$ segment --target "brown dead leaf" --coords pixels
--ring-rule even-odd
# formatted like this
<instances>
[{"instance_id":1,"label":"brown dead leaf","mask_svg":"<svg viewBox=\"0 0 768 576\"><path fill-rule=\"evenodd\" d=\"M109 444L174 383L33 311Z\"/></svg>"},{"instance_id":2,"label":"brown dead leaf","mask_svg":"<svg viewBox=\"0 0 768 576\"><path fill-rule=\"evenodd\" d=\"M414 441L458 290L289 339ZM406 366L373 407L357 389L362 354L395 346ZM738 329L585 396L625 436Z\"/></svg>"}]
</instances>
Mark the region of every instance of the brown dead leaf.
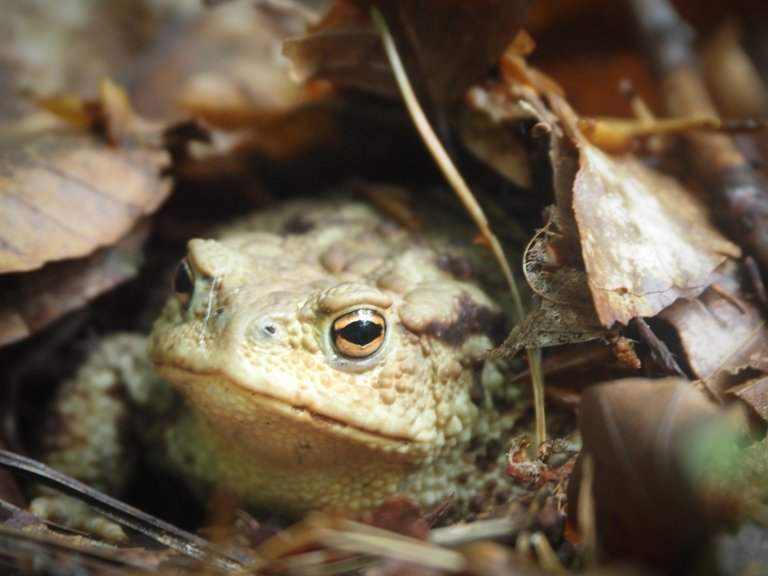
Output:
<instances>
[{"instance_id":1,"label":"brown dead leaf","mask_svg":"<svg viewBox=\"0 0 768 576\"><path fill-rule=\"evenodd\" d=\"M411 79L424 89L422 98L443 108L453 105L469 86L488 72L499 60L505 48L515 37L523 22L531 0L485 0L470 2L463 0L425 0L416 2L409 0L337 0L327 16L308 35L285 42L284 54L292 60L294 78L304 82L313 78L324 78L344 86L351 86L390 96L399 94L375 30L368 17L369 6L376 6L387 21Z\"/></svg>"},{"instance_id":2,"label":"brown dead leaf","mask_svg":"<svg viewBox=\"0 0 768 576\"><path fill-rule=\"evenodd\" d=\"M389 23L399 49L406 54L405 64L411 78L425 78L430 99L441 108L449 107L462 96L469 86L481 78L498 63L506 47L514 40L524 21L532 0L477 0L471 3L464 0L424 0L420 1L374 0Z\"/></svg>"},{"instance_id":3,"label":"brown dead leaf","mask_svg":"<svg viewBox=\"0 0 768 576\"><path fill-rule=\"evenodd\" d=\"M469 105L457 120L457 126L463 145L476 157L487 164L508 181L522 188L528 188L532 185L531 164L529 155L519 136L519 120L528 118L524 116L509 116L502 118L494 118L485 97L488 93L480 89L472 89Z\"/></svg>"},{"instance_id":4,"label":"brown dead leaf","mask_svg":"<svg viewBox=\"0 0 768 576\"><path fill-rule=\"evenodd\" d=\"M740 399L752 408L755 412L764 422L768 422L768 376L764 375L748 380L748 381L730 389L727 392Z\"/></svg>"},{"instance_id":5,"label":"brown dead leaf","mask_svg":"<svg viewBox=\"0 0 768 576\"><path fill-rule=\"evenodd\" d=\"M605 338L606 332L597 318L584 271L575 265L569 263L568 247L562 243L568 239L562 235L561 226L563 219L562 211L554 207L549 211L550 219L546 226L535 235L525 251L523 271L528 285L538 297L538 306L533 307L523 322L516 325L500 348L504 355L511 356L527 346L548 347L583 342Z\"/></svg>"},{"instance_id":6,"label":"brown dead leaf","mask_svg":"<svg viewBox=\"0 0 768 576\"><path fill-rule=\"evenodd\" d=\"M633 156L611 157L582 140L580 146L581 165L574 184L573 207L579 230L585 266L597 313L603 325L610 326L617 321L625 325L634 317L655 315L680 297L693 298L706 288L715 269L729 257L739 257L740 249L725 238L710 222L704 205L674 179L649 169Z\"/></svg>"},{"instance_id":7,"label":"brown dead leaf","mask_svg":"<svg viewBox=\"0 0 768 576\"><path fill-rule=\"evenodd\" d=\"M707 85L717 102L719 111L726 117L731 118L753 119L763 117L768 110L768 91L762 81L756 66L744 49L741 30L738 22L731 18L722 22L702 47L699 53Z\"/></svg>"},{"instance_id":8,"label":"brown dead leaf","mask_svg":"<svg viewBox=\"0 0 768 576\"><path fill-rule=\"evenodd\" d=\"M550 153L556 202L562 216L558 225L566 263L577 268L583 265L599 323L608 328L618 322L626 325L632 318L654 316L679 298L692 298L703 292L712 280L713 273L727 258L740 256L740 248L725 238L712 224L705 205L677 181L646 166L633 155L610 156L585 140L578 127L579 118L566 102L555 93L547 93L547 103L532 89L524 85L510 84L507 92L525 103L548 128L551 141ZM581 246L580 259L565 252L569 243Z\"/></svg>"},{"instance_id":9,"label":"brown dead leaf","mask_svg":"<svg viewBox=\"0 0 768 576\"><path fill-rule=\"evenodd\" d=\"M674 329L685 357L692 373L699 379L710 381L721 371L733 374L745 368L749 368L768 372L768 351L765 346L768 341L768 330L760 310L742 290L738 266L730 265L725 267L717 279L717 288L709 288L695 300L680 300L662 312L659 317Z\"/></svg>"},{"instance_id":10,"label":"brown dead leaf","mask_svg":"<svg viewBox=\"0 0 768 576\"><path fill-rule=\"evenodd\" d=\"M12 130L5 130L0 137L0 266L0 272L18 272L38 268L47 262L87 255L99 247L111 244L132 228L138 219L156 209L169 192L170 184L160 173L170 160L164 150L144 145L113 147L106 144L99 137L44 120L40 122L27 122Z\"/></svg>"},{"instance_id":11,"label":"brown dead leaf","mask_svg":"<svg viewBox=\"0 0 768 576\"><path fill-rule=\"evenodd\" d=\"M0 275L0 346L25 338L59 318L66 313L82 306L100 294L136 275L141 261L141 247L148 233L146 222L141 222L115 245L99 250L88 257L72 261L56 262L31 272Z\"/></svg>"},{"instance_id":12,"label":"brown dead leaf","mask_svg":"<svg viewBox=\"0 0 768 576\"><path fill-rule=\"evenodd\" d=\"M394 496L386 499L379 505L372 509L365 519L363 523L421 540L427 540L429 533L429 525L426 521L421 507L411 499L404 496Z\"/></svg>"},{"instance_id":13,"label":"brown dead leaf","mask_svg":"<svg viewBox=\"0 0 768 576\"><path fill-rule=\"evenodd\" d=\"M308 34L286 40L283 45L283 53L291 62L291 76L297 82L303 83L316 78L322 78L344 86L349 86L394 98L399 93L393 78L377 32L364 8L351 0L339 0L333 4L322 20L310 29Z\"/></svg>"},{"instance_id":14,"label":"brown dead leaf","mask_svg":"<svg viewBox=\"0 0 768 576\"><path fill-rule=\"evenodd\" d=\"M736 472L738 465L733 460L738 433L728 424L726 419L704 395L682 379L668 378L657 380L633 378L609 382L590 388L583 394L579 419L584 446L581 458L589 454L594 462L593 494L595 519L602 546L611 553L636 558L674 570L680 570L702 552L709 537L729 519L733 518L738 506L739 487L728 470ZM581 468L581 463L573 475L569 491L569 507L571 514L576 514Z\"/></svg>"},{"instance_id":15,"label":"brown dead leaf","mask_svg":"<svg viewBox=\"0 0 768 576\"><path fill-rule=\"evenodd\" d=\"M151 63L151 67L132 92L137 109L154 117L175 118L181 111L203 117L217 126L239 127L244 123L240 119L251 111L262 109L283 109L296 102L298 90L287 74L280 53L280 46L284 37L300 33L306 23L298 10L269 11L267 6L247 2L230 2L216 9L207 10L203 8L179 19L179 30L174 31L172 40L162 44L163 50Z\"/></svg>"}]
</instances>

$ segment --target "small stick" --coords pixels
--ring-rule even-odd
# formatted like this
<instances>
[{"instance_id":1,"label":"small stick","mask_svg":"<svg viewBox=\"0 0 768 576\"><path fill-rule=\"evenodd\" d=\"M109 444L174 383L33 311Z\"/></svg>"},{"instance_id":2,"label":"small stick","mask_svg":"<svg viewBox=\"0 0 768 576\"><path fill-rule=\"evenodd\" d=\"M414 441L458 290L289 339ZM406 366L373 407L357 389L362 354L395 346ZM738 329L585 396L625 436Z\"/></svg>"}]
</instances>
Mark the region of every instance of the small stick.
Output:
<instances>
[{"instance_id":1,"label":"small stick","mask_svg":"<svg viewBox=\"0 0 768 576\"><path fill-rule=\"evenodd\" d=\"M660 365L666 374L680 376L686 378L685 374L677 362L674 356L665 343L656 336L643 318L639 317L633 320L641 336L649 347L653 357Z\"/></svg>"},{"instance_id":2,"label":"small stick","mask_svg":"<svg viewBox=\"0 0 768 576\"><path fill-rule=\"evenodd\" d=\"M708 189L714 214L723 228L747 253L752 255L763 273L768 272L768 192L765 181L759 176L726 134L708 134L692 131L686 137L690 161L695 172ZM717 112L700 74L697 60L691 48L692 31L680 18L667 0L628 0L647 53L656 74L667 113L680 117L717 117Z\"/></svg>"},{"instance_id":3,"label":"small stick","mask_svg":"<svg viewBox=\"0 0 768 576\"><path fill-rule=\"evenodd\" d=\"M761 305L762 310L764 314L768 315L768 298L762 276L756 262L751 256L747 256L744 260L744 263L751 282L755 290L756 296Z\"/></svg>"}]
</instances>

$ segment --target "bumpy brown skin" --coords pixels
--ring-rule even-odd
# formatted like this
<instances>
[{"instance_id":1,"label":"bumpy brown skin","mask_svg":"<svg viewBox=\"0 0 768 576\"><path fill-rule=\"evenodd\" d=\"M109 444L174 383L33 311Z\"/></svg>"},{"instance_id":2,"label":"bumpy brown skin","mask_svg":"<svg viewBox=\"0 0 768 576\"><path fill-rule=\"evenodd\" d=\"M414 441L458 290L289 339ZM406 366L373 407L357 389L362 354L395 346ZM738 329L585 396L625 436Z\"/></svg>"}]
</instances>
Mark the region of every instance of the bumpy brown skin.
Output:
<instances>
[{"instance_id":1,"label":"bumpy brown skin","mask_svg":"<svg viewBox=\"0 0 768 576\"><path fill-rule=\"evenodd\" d=\"M445 240L418 238L361 203L325 204L296 201L276 211L261 214L227 230L219 240L191 240L187 259L194 283L169 300L149 339L148 353L158 375L181 393L182 400L174 400L161 380L131 385L123 396L144 407L140 427L154 445L153 454L200 490L223 484L255 506L290 513L326 508L357 516L389 495L405 493L428 507L455 493L458 512L507 493L511 484L503 476L504 450L518 415L528 407L517 388L504 386L504 364L484 362L481 356L494 345L503 313L488 293L470 279L457 279L446 264L451 258ZM362 308L379 312L387 323L382 345L371 356L347 358L332 343L331 324L341 315ZM60 438L49 460L95 482L93 469L79 471L66 446L82 451L100 438L83 439L95 425L81 423ZM71 404L88 385L74 383L61 405Z\"/></svg>"}]
</instances>

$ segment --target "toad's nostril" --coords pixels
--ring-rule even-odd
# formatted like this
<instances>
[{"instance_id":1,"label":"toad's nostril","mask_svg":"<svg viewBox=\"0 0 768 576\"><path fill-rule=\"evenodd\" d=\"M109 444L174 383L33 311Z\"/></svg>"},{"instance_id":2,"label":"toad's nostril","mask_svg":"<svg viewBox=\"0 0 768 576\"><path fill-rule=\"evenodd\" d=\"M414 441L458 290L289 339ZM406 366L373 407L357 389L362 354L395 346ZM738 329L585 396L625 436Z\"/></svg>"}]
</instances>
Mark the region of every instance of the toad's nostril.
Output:
<instances>
[{"instance_id":1,"label":"toad's nostril","mask_svg":"<svg viewBox=\"0 0 768 576\"><path fill-rule=\"evenodd\" d=\"M276 334L277 330L276 326L273 324L267 324L263 326L263 331L267 334L273 336Z\"/></svg>"}]
</instances>

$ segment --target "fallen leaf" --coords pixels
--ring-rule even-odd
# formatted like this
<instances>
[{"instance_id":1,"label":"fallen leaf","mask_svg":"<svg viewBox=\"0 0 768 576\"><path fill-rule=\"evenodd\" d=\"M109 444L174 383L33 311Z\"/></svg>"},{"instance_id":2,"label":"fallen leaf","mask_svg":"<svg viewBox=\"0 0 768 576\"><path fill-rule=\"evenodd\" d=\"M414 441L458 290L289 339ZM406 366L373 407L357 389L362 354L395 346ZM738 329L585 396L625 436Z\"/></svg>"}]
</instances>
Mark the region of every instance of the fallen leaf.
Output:
<instances>
[{"instance_id":1,"label":"fallen leaf","mask_svg":"<svg viewBox=\"0 0 768 576\"><path fill-rule=\"evenodd\" d=\"M386 499L379 505L372 509L364 521L365 524L421 540L427 540L429 533L429 525L426 521L421 507L411 499L404 496L394 496Z\"/></svg>"},{"instance_id":2,"label":"fallen leaf","mask_svg":"<svg viewBox=\"0 0 768 576\"><path fill-rule=\"evenodd\" d=\"M741 254L739 247L727 240L711 223L705 205L674 179L648 168L632 155L609 156L579 136L578 131L572 131L579 150L579 167L573 186L573 211L578 228L584 264L598 317L606 328L618 322L626 325L632 318L654 316L679 298L692 298L703 292L711 281L714 270L729 257L737 257ZM555 109L569 125L571 112L561 100Z\"/></svg>"},{"instance_id":3,"label":"fallen leaf","mask_svg":"<svg viewBox=\"0 0 768 576\"><path fill-rule=\"evenodd\" d=\"M654 316L679 298L695 298L712 282L714 271L730 257L739 257L740 248L725 238L712 224L705 204L676 180L648 167L632 155L610 156L585 140L579 129L579 118L566 102L555 93L547 93L546 103L533 88L512 83L507 88L509 105L517 99L523 101L546 128L551 141L550 152L556 203L561 212L558 227L566 263L577 268L583 266L597 316L603 326L609 328L617 322L626 325L632 318ZM565 253L569 243L581 246L580 259Z\"/></svg>"},{"instance_id":4,"label":"fallen leaf","mask_svg":"<svg viewBox=\"0 0 768 576\"><path fill-rule=\"evenodd\" d=\"M308 35L287 41L284 46L284 54L292 60L294 79L305 81L314 78L323 78L345 86L351 86L390 96L399 94L380 44L378 33L371 23L367 13L373 4L381 11L391 31L411 81L424 86L421 97L443 109L454 105L471 84L484 76L499 60L505 48L515 37L523 22L531 0L481 0L473 2L462 0L424 0L420 1L376 0L337 0L327 15Z\"/></svg>"},{"instance_id":5,"label":"fallen leaf","mask_svg":"<svg viewBox=\"0 0 768 576\"><path fill-rule=\"evenodd\" d=\"M379 34L364 8L351 0L339 0L332 5L324 18L305 35L287 39L283 45L283 53L291 62L291 76L296 82L305 83L313 79L321 78L343 86L353 87L389 97L397 97L398 91L381 44Z\"/></svg>"},{"instance_id":6,"label":"fallen leaf","mask_svg":"<svg viewBox=\"0 0 768 576\"><path fill-rule=\"evenodd\" d=\"M84 256L103 246L112 244L134 226L139 218L154 211L167 196L171 183L161 175L169 160L167 153L157 147L138 144L113 147L106 144L98 136L45 121L42 126L26 123L12 130L5 130L0 137L0 271L4 273L37 269L47 262Z\"/></svg>"},{"instance_id":7,"label":"fallen leaf","mask_svg":"<svg viewBox=\"0 0 768 576\"><path fill-rule=\"evenodd\" d=\"M140 222L136 227L114 245L97 251L88 257L70 261L55 262L31 272L0 275L0 347L31 335L68 312L84 305L100 294L135 276L142 260L141 247L148 234L147 222Z\"/></svg>"},{"instance_id":8,"label":"fallen leaf","mask_svg":"<svg viewBox=\"0 0 768 576\"><path fill-rule=\"evenodd\" d=\"M631 378L604 383L590 388L582 395L579 421L584 447L580 460L589 455L594 462L593 493L595 518L601 544L609 553L636 558L677 572L704 550L709 537L735 515L739 507L738 463L734 461L739 433L705 396L684 380L675 378L652 379ZM582 464L579 463L569 486L569 507L572 523L576 513Z\"/></svg>"},{"instance_id":9,"label":"fallen leaf","mask_svg":"<svg viewBox=\"0 0 768 576\"><path fill-rule=\"evenodd\" d=\"M498 122L480 109L475 110L467 108L457 121L458 130L463 144L471 153L491 167L500 175L510 182L521 188L530 188L532 184L531 165L529 154L519 136L519 120Z\"/></svg>"},{"instance_id":10,"label":"fallen leaf","mask_svg":"<svg viewBox=\"0 0 768 576\"><path fill-rule=\"evenodd\" d=\"M603 325L610 326L617 321L625 325L634 317L655 315L680 297L693 298L706 288L715 269L729 257L739 257L739 248L724 238L710 223L703 205L674 179L650 170L634 157L612 158L591 145L581 142L581 167L574 184L574 212L579 228L585 266L597 313Z\"/></svg>"},{"instance_id":11,"label":"fallen leaf","mask_svg":"<svg viewBox=\"0 0 768 576\"><path fill-rule=\"evenodd\" d=\"M768 422L768 376L764 375L760 377L751 379L746 382L732 388L727 391L729 393L743 401L752 408L755 412L764 422Z\"/></svg>"},{"instance_id":12,"label":"fallen leaf","mask_svg":"<svg viewBox=\"0 0 768 576\"><path fill-rule=\"evenodd\" d=\"M744 368L750 368L768 372L768 351L766 347L768 332L761 310L754 304L741 287L742 281L738 266L732 265L725 267L717 279L717 286L708 289L696 299L677 301L657 317L671 326L676 333L681 349L693 375L700 379L710 381L721 370L732 374Z\"/></svg>"},{"instance_id":13,"label":"fallen leaf","mask_svg":"<svg viewBox=\"0 0 768 576\"><path fill-rule=\"evenodd\" d=\"M512 356L525 347L546 347L577 343L606 338L606 331L598 321L584 271L576 266L569 263L568 247L563 244L568 239L562 235L561 230L564 216L559 209L552 207L548 224L533 237L525 251L523 271L528 285L538 297L524 321L516 325L500 348L501 354Z\"/></svg>"},{"instance_id":14,"label":"fallen leaf","mask_svg":"<svg viewBox=\"0 0 768 576\"><path fill-rule=\"evenodd\" d=\"M286 73L279 46L284 37L299 33L306 24L298 11L269 12L266 6L245 2L231 2L214 10L204 10L181 17L170 41L158 37L159 53L141 79L132 89L132 99L139 110L154 117L175 118L182 112L200 117L217 126L236 128L242 125L242 117L255 110L288 108L296 102L299 90Z\"/></svg>"},{"instance_id":15,"label":"fallen leaf","mask_svg":"<svg viewBox=\"0 0 768 576\"><path fill-rule=\"evenodd\" d=\"M378 5L390 26L398 48L406 55L405 66L411 78L424 78L431 101L443 109L450 108L471 85L485 76L499 61L505 49L516 37L526 17L532 1L524 0L431 0L412 1L372 0Z\"/></svg>"}]
</instances>

